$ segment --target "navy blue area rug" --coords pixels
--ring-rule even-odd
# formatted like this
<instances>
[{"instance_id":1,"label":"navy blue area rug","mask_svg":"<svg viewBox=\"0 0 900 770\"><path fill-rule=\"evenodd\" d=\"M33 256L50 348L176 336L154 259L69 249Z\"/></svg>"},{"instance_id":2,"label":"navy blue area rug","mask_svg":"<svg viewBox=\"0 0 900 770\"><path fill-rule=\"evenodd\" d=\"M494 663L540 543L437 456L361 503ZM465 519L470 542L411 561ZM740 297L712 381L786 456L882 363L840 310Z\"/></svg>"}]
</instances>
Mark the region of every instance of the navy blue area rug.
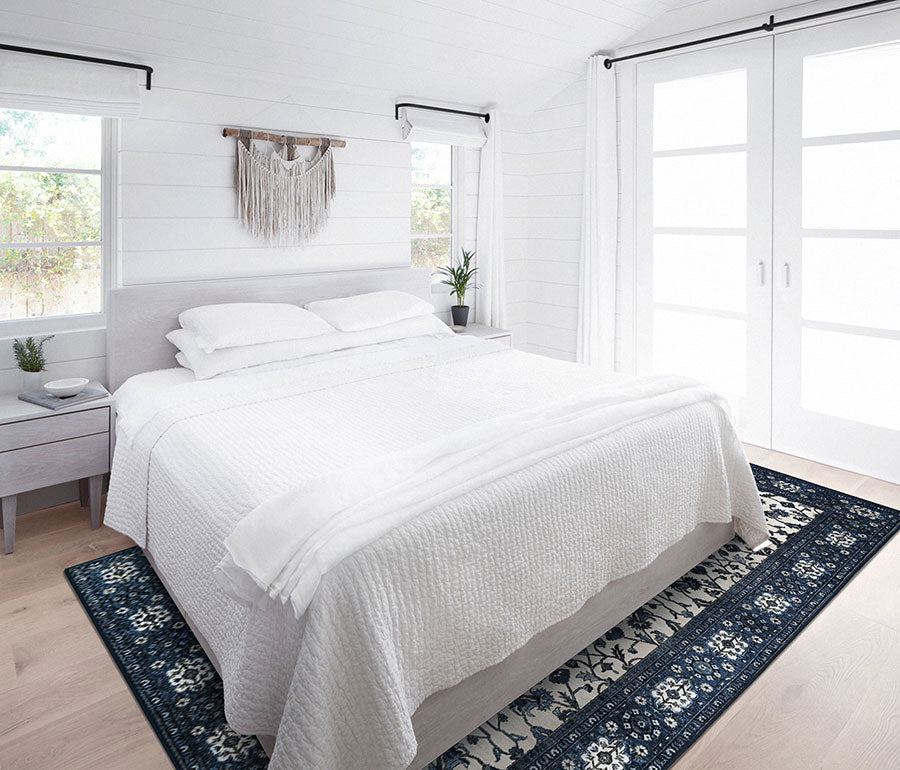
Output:
<instances>
[{"instance_id":1,"label":"navy blue area rug","mask_svg":"<svg viewBox=\"0 0 900 770\"><path fill-rule=\"evenodd\" d=\"M900 512L778 473L753 466L774 544L754 554L735 538L432 763L429 770L613 770L658 769L670 766L900 528ZM266 767L267 757L255 738L236 734L225 723L221 680L140 550L135 547L66 569L66 574L172 761L179 770L228 767L249 770Z\"/></svg>"}]
</instances>

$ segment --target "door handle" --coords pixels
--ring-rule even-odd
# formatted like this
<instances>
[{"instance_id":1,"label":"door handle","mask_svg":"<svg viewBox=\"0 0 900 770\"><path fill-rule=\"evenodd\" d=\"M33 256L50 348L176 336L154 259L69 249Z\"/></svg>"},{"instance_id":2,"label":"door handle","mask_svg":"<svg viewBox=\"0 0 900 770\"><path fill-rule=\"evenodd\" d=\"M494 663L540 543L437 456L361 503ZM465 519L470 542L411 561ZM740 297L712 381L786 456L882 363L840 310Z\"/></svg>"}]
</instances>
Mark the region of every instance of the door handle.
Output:
<instances>
[{"instance_id":1,"label":"door handle","mask_svg":"<svg viewBox=\"0 0 900 770\"><path fill-rule=\"evenodd\" d=\"M765 262L761 260L758 262L759 274L759 285L763 288L766 284L766 275Z\"/></svg>"},{"instance_id":2,"label":"door handle","mask_svg":"<svg viewBox=\"0 0 900 770\"><path fill-rule=\"evenodd\" d=\"M789 262L785 262L783 266L784 270L784 284L785 288L791 288L791 266Z\"/></svg>"}]
</instances>

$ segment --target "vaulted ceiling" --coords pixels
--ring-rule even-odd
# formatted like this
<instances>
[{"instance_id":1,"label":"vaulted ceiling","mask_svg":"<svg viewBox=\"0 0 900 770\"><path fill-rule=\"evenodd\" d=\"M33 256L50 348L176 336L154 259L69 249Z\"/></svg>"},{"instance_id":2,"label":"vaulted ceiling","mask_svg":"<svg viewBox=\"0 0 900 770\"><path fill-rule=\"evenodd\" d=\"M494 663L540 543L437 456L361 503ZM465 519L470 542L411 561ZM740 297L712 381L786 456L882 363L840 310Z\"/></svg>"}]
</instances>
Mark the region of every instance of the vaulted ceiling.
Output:
<instances>
[{"instance_id":1,"label":"vaulted ceiling","mask_svg":"<svg viewBox=\"0 0 900 770\"><path fill-rule=\"evenodd\" d=\"M510 109L532 110L583 74L585 58L600 50L612 49L672 8L690 5L698 0L26 0L0 0L0 42L23 43L129 59L153 65L155 83L161 87L231 93L232 83L258 90L268 98L289 98L292 90L314 87L330 91L367 93L380 98L417 97L471 105L498 103Z\"/></svg>"}]
</instances>

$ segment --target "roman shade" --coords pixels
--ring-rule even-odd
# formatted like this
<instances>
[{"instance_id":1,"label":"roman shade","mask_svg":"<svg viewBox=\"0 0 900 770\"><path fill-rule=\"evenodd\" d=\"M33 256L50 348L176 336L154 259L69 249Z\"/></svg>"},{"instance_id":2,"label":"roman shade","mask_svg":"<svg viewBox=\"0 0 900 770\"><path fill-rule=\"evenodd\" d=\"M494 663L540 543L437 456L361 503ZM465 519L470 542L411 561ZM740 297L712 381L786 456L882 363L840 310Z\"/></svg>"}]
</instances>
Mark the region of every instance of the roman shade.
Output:
<instances>
[{"instance_id":1,"label":"roman shade","mask_svg":"<svg viewBox=\"0 0 900 770\"><path fill-rule=\"evenodd\" d=\"M480 117L441 112L412 107L401 107L399 114L403 139L412 142L437 143L480 149L486 141L485 123Z\"/></svg>"},{"instance_id":2,"label":"roman shade","mask_svg":"<svg viewBox=\"0 0 900 770\"><path fill-rule=\"evenodd\" d=\"M140 116L144 73L136 70L0 50L0 108L69 113L110 117L136 117Z\"/></svg>"}]
</instances>

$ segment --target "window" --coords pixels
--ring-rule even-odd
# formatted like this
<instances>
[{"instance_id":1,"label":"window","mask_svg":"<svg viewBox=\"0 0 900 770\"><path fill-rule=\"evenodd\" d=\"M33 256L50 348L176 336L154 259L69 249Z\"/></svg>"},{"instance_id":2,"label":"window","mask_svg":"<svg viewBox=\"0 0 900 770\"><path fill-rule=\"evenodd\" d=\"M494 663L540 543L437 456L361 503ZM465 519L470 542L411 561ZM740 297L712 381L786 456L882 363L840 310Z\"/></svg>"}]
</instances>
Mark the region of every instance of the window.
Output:
<instances>
[{"instance_id":1,"label":"window","mask_svg":"<svg viewBox=\"0 0 900 770\"><path fill-rule=\"evenodd\" d=\"M104 289L104 215L108 209L103 200L111 194L111 184L104 184L104 146L109 144L110 128L102 118L52 113L9 110L0 110L0 321L95 314L102 312Z\"/></svg>"},{"instance_id":2,"label":"window","mask_svg":"<svg viewBox=\"0 0 900 770\"><path fill-rule=\"evenodd\" d=\"M411 199L411 259L413 267L428 267L433 269L449 263L455 253L456 215L455 185L457 176L454 166L454 150L450 144L411 143L412 194Z\"/></svg>"}]
</instances>

